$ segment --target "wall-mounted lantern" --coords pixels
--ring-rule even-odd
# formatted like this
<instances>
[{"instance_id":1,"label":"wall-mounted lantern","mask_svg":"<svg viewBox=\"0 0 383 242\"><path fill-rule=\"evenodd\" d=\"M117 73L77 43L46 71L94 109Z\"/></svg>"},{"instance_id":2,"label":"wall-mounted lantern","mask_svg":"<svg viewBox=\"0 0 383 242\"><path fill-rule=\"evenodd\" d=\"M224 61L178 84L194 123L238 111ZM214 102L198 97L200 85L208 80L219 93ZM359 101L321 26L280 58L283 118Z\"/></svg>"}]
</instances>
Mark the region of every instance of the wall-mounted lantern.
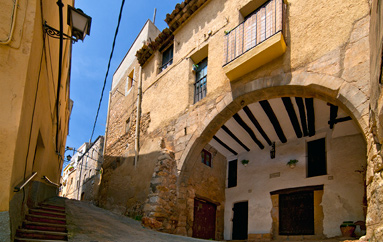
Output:
<instances>
[{"instance_id":1,"label":"wall-mounted lantern","mask_svg":"<svg viewBox=\"0 0 383 242\"><path fill-rule=\"evenodd\" d=\"M90 31L91 23L92 18L89 16L83 13L84 12L80 9L76 9L69 5L68 4L67 23L71 28L72 35L70 36L63 33L62 32L63 38L64 39L71 39L73 43L79 41L77 40L81 40L83 41L86 35L90 35ZM56 38L60 38L60 30L58 30L48 25L46 21L45 21L43 27L44 25L44 31L51 37Z\"/></svg>"}]
</instances>

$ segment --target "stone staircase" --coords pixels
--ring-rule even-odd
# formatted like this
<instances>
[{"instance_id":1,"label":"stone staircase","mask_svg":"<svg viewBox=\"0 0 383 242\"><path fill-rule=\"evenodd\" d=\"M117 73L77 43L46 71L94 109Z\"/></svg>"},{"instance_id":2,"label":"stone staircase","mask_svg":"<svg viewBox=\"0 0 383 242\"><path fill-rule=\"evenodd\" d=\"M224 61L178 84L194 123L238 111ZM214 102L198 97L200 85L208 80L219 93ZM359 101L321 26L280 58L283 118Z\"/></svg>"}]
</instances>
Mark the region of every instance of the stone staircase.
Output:
<instances>
[{"instance_id":1,"label":"stone staircase","mask_svg":"<svg viewBox=\"0 0 383 242\"><path fill-rule=\"evenodd\" d=\"M65 200L61 198L53 198L43 203L39 206L35 208L29 209L29 213L25 217L22 227L18 229L16 233L15 242L49 242L68 241L67 236L66 218L65 209Z\"/></svg>"}]
</instances>

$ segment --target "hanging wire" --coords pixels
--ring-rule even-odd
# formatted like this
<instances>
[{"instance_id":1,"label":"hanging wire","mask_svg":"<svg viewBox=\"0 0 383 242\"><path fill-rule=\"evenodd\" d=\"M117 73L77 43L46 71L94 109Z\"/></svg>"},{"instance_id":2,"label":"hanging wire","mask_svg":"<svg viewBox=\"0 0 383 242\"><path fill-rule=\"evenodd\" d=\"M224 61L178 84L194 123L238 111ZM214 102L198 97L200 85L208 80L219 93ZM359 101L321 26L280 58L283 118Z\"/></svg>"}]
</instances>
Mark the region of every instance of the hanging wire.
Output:
<instances>
[{"instance_id":1,"label":"hanging wire","mask_svg":"<svg viewBox=\"0 0 383 242\"><path fill-rule=\"evenodd\" d=\"M119 14L118 21L116 29L112 46L112 48L109 59L106 73L100 98L98 107L91 135L90 139L91 141L95 130L95 129L99 113L102 101L105 88L108 75L110 67L111 61L113 54L115 46L116 39L118 32L120 24L122 13L123 8L125 0L122 0L121 6Z\"/></svg>"}]
</instances>

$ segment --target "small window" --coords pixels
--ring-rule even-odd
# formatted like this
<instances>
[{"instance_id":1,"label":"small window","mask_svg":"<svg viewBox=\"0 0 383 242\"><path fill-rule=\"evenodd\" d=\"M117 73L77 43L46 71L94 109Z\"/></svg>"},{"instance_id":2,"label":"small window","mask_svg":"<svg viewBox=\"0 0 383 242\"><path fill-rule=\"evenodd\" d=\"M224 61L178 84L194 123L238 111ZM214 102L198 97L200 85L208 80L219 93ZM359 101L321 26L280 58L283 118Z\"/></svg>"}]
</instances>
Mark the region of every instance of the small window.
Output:
<instances>
[{"instance_id":1,"label":"small window","mask_svg":"<svg viewBox=\"0 0 383 242\"><path fill-rule=\"evenodd\" d=\"M127 133L130 129L130 119L129 117L126 121L125 128L125 133Z\"/></svg>"},{"instance_id":2,"label":"small window","mask_svg":"<svg viewBox=\"0 0 383 242\"><path fill-rule=\"evenodd\" d=\"M127 78L127 91L128 91L132 88L134 79L134 71L133 69Z\"/></svg>"},{"instance_id":3,"label":"small window","mask_svg":"<svg viewBox=\"0 0 383 242\"><path fill-rule=\"evenodd\" d=\"M322 138L322 139L315 140L307 143L307 153L308 157L307 168L307 177L311 177L325 175L327 174L326 160L325 139L326 138Z\"/></svg>"},{"instance_id":4,"label":"small window","mask_svg":"<svg viewBox=\"0 0 383 242\"><path fill-rule=\"evenodd\" d=\"M160 68L160 72L162 72L164 70L173 63L173 45L172 45L164 51L162 55L162 64Z\"/></svg>"},{"instance_id":5,"label":"small window","mask_svg":"<svg viewBox=\"0 0 383 242\"><path fill-rule=\"evenodd\" d=\"M195 103L202 99L206 96L207 90L206 86L207 76L207 58L206 58L200 62L196 65L194 65L194 67L196 70L196 75L195 90L195 94L194 103Z\"/></svg>"},{"instance_id":6,"label":"small window","mask_svg":"<svg viewBox=\"0 0 383 242\"><path fill-rule=\"evenodd\" d=\"M228 171L228 188L235 187L237 186L237 164L238 164L237 160L234 160L229 162Z\"/></svg>"},{"instance_id":7,"label":"small window","mask_svg":"<svg viewBox=\"0 0 383 242\"><path fill-rule=\"evenodd\" d=\"M201 159L202 163L203 163L208 166L211 167L212 156L211 153L205 150L204 149L201 153Z\"/></svg>"}]
</instances>

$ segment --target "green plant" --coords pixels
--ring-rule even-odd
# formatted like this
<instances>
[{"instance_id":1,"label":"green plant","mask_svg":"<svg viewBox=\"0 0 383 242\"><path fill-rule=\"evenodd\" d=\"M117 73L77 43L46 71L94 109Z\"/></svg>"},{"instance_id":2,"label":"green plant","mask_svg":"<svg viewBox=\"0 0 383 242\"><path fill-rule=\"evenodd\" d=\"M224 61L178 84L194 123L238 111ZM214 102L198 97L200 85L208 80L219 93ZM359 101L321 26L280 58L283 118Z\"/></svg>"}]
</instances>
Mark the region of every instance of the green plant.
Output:
<instances>
[{"instance_id":1,"label":"green plant","mask_svg":"<svg viewBox=\"0 0 383 242\"><path fill-rule=\"evenodd\" d=\"M241 163L244 165L247 165L249 162L249 160L247 160L243 159L242 161L241 159Z\"/></svg>"},{"instance_id":2,"label":"green plant","mask_svg":"<svg viewBox=\"0 0 383 242\"><path fill-rule=\"evenodd\" d=\"M193 71L197 71L198 67L199 67L198 64L193 64L193 68L192 66Z\"/></svg>"},{"instance_id":3,"label":"green plant","mask_svg":"<svg viewBox=\"0 0 383 242\"><path fill-rule=\"evenodd\" d=\"M290 159L292 160L288 161L286 165L290 166L293 165L294 165L299 162L298 161L297 159Z\"/></svg>"},{"instance_id":4,"label":"green plant","mask_svg":"<svg viewBox=\"0 0 383 242\"><path fill-rule=\"evenodd\" d=\"M134 220L141 221L143 216L141 215L137 215L133 218L136 219Z\"/></svg>"}]
</instances>

